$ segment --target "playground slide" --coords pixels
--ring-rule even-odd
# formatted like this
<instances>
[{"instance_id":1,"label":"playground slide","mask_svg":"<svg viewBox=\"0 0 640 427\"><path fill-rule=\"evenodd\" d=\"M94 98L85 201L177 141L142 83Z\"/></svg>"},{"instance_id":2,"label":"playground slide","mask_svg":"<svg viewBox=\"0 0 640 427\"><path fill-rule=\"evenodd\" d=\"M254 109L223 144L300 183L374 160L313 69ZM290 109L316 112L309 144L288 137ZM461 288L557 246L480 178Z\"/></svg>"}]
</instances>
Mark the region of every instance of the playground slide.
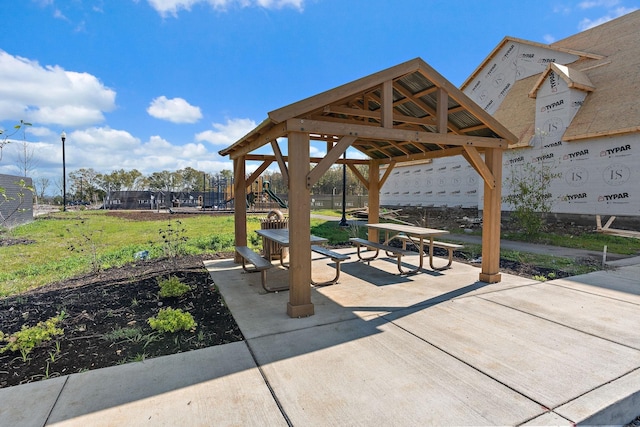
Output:
<instances>
[{"instance_id":1,"label":"playground slide","mask_svg":"<svg viewBox=\"0 0 640 427\"><path fill-rule=\"evenodd\" d=\"M270 190L270 185L269 181L264 181L263 184L263 188L264 192L282 208L288 208L288 204L277 196L275 193Z\"/></svg>"}]
</instances>

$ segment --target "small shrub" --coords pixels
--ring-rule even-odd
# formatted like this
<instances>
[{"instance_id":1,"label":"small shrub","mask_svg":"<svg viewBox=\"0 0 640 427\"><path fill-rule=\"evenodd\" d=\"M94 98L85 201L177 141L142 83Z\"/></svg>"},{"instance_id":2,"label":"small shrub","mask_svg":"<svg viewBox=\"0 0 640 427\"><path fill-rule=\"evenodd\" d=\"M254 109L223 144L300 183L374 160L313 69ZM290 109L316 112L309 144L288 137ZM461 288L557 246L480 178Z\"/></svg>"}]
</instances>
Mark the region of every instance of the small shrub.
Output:
<instances>
[{"instance_id":1,"label":"small shrub","mask_svg":"<svg viewBox=\"0 0 640 427\"><path fill-rule=\"evenodd\" d=\"M189 286L181 282L179 278L175 276L172 276L166 279L159 280L158 284L160 288L159 296L162 298L175 297L180 297L192 289Z\"/></svg>"},{"instance_id":2,"label":"small shrub","mask_svg":"<svg viewBox=\"0 0 640 427\"><path fill-rule=\"evenodd\" d=\"M157 316L149 318L148 322L152 329L156 330L163 333L169 332L173 333L182 330L188 331L195 328L197 325L190 313L187 313L179 309L166 308L160 310Z\"/></svg>"},{"instance_id":3,"label":"small shrub","mask_svg":"<svg viewBox=\"0 0 640 427\"><path fill-rule=\"evenodd\" d=\"M169 223L166 228L159 228L159 234L162 241L162 245L165 256L172 259L186 254L185 245L187 240L186 233L186 229L182 226L182 222L180 220L176 220L174 224Z\"/></svg>"},{"instance_id":4,"label":"small shrub","mask_svg":"<svg viewBox=\"0 0 640 427\"><path fill-rule=\"evenodd\" d=\"M26 355L30 353L34 348L44 342L49 341L55 336L63 335L64 331L57 327L58 323L64 319L65 313L63 312L59 315L49 319L34 326L30 327L23 325L20 331L14 333L8 336L0 333L0 338L9 343L0 349L0 354L9 351L20 351L24 360L26 360Z\"/></svg>"}]
</instances>

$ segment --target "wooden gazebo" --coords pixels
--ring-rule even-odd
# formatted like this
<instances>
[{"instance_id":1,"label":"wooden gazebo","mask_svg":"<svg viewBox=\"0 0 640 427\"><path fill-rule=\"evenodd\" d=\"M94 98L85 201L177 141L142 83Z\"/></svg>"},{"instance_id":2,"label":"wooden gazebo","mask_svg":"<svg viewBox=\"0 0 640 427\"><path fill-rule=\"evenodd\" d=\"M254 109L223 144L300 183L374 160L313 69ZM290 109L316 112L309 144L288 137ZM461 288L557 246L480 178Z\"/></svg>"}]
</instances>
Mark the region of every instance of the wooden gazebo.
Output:
<instances>
[{"instance_id":1,"label":"wooden gazebo","mask_svg":"<svg viewBox=\"0 0 640 427\"><path fill-rule=\"evenodd\" d=\"M345 163L368 189L369 222L379 222L380 189L397 163L461 155L469 162L484 180L482 259L480 281L491 283L499 282L502 152L518 140L515 136L420 58L409 61L270 112L267 119L240 140L219 153L233 160L236 196L246 194L248 186L274 162L278 164L289 190L289 228L295 230L290 239L289 300L286 313L291 317L302 317L314 314L314 308L311 302L310 189L334 163ZM235 211L235 245L247 245L246 211L238 201ZM325 141L327 154L321 158L310 158L310 141ZM368 159L344 159L343 155L350 146L367 155ZM247 178L246 161L262 161L261 165ZM271 144L274 155L255 154L256 149ZM283 155L277 138L287 138L287 156ZM355 164L368 164L368 176L362 176ZM370 230L369 240L376 240L378 236ZM386 171L380 176L380 165L386 165Z\"/></svg>"}]
</instances>

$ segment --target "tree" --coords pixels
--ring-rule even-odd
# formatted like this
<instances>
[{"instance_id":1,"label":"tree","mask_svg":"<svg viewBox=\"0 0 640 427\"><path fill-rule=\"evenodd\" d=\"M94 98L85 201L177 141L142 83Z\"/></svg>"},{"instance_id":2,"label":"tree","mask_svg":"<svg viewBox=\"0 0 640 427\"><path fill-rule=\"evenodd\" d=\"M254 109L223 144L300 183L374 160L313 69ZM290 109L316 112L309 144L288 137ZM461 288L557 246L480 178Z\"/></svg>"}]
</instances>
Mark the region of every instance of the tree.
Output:
<instances>
[{"instance_id":1,"label":"tree","mask_svg":"<svg viewBox=\"0 0 640 427\"><path fill-rule=\"evenodd\" d=\"M12 142L9 138L22 130L23 134L23 140L26 140L26 132L25 128L33 124L25 122L21 119L19 124L14 125L13 132L9 133L6 130L0 129L0 160L2 160L2 151L5 146Z\"/></svg>"},{"instance_id":2,"label":"tree","mask_svg":"<svg viewBox=\"0 0 640 427\"><path fill-rule=\"evenodd\" d=\"M37 199L42 200L44 199L46 191L50 184L50 179L45 177L40 177L34 180L34 188Z\"/></svg>"},{"instance_id":3,"label":"tree","mask_svg":"<svg viewBox=\"0 0 640 427\"><path fill-rule=\"evenodd\" d=\"M553 172L552 166L540 160L536 162L528 162L517 167L511 167L511 175L507 177L505 181L509 194L503 197L503 201L513 207L513 215L525 234L532 237L537 236L544 229L545 219L545 214L551 211L553 199L549 191L551 181L561 175Z\"/></svg>"},{"instance_id":4,"label":"tree","mask_svg":"<svg viewBox=\"0 0 640 427\"><path fill-rule=\"evenodd\" d=\"M96 202L102 197L104 197L105 192L100 189L99 185L101 181L98 179L99 175L93 168L82 168L80 169L69 173L70 183L70 187L75 199L83 201L88 201L90 200Z\"/></svg>"},{"instance_id":5,"label":"tree","mask_svg":"<svg viewBox=\"0 0 640 427\"><path fill-rule=\"evenodd\" d=\"M18 152L16 158L16 164L24 177L27 177L30 171L31 171L37 167L39 163L38 159L35 156L35 152L34 148L30 146L26 140L21 141L21 148Z\"/></svg>"}]
</instances>

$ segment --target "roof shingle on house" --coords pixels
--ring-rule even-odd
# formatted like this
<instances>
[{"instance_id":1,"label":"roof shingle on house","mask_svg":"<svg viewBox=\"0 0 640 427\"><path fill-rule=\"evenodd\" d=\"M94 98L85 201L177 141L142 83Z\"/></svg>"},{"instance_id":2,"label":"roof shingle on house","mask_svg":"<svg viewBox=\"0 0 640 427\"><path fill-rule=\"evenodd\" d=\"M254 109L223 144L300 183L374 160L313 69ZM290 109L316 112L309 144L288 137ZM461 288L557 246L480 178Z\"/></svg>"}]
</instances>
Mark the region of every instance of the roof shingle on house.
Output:
<instances>
[{"instance_id":1,"label":"roof shingle on house","mask_svg":"<svg viewBox=\"0 0 640 427\"><path fill-rule=\"evenodd\" d=\"M589 92L582 105L565 131L562 140L569 142L622 134L640 132L640 30L640 10L629 14L548 45L507 37L497 46L462 86L463 90L482 72L507 43L515 42L520 44L576 55L576 60L565 65L551 64L541 73L518 80L514 83L493 116L519 138L519 143L511 148L527 147L535 133L534 125L536 113L535 95L537 89L549 72L553 71L566 81L569 86Z\"/></svg>"}]
</instances>

